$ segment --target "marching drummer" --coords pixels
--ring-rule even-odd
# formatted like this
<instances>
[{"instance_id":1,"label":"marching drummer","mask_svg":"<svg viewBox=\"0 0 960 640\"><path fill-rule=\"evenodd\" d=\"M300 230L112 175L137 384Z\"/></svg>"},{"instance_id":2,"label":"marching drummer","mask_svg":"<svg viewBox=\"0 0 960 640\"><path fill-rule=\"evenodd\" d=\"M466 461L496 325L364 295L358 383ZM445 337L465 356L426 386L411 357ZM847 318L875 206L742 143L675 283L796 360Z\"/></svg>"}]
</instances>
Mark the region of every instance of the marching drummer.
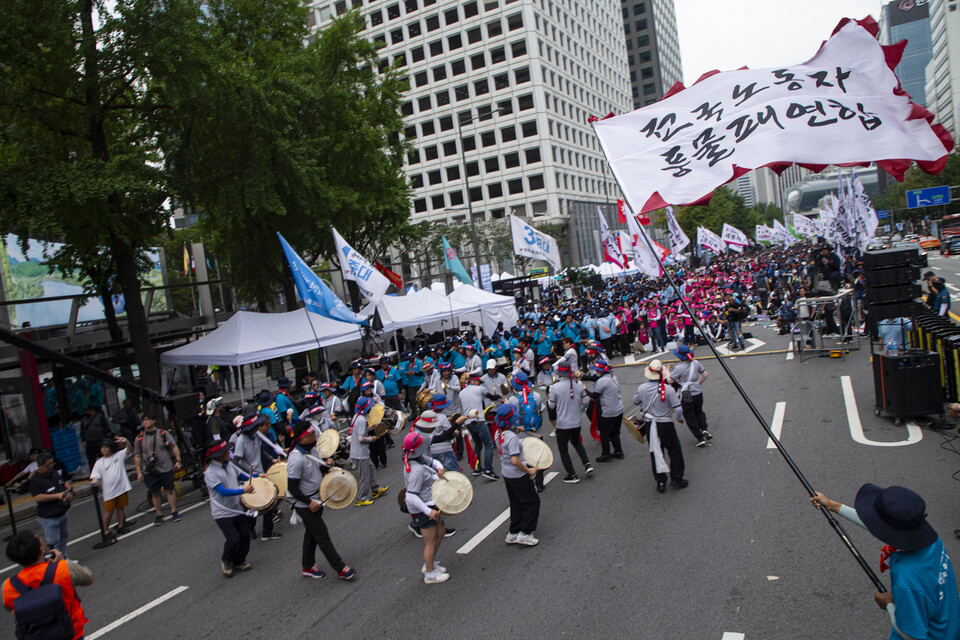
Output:
<instances>
[{"instance_id":1,"label":"marching drummer","mask_svg":"<svg viewBox=\"0 0 960 640\"><path fill-rule=\"evenodd\" d=\"M207 452L208 465L204 472L204 482L209 491L211 514L225 538L221 558L221 570L225 578L233 577L235 571L246 571L251 569L251 565L246 561L255 520L247 515L240 502L240 496L246 493L253 493L254 489L252 485L240 486L240 481L245 480L249 477L227 469L230 458L230 447L227 440L220 440L212 445Z\"/></svg>"},{"instance_id":2,"label":"marching drummer","mask_svg":"<svg viewBox=\"0 0 960 640\"><path fill-rule=\"evenodd\" d=\"M541 386L545 388L547 394L549 394L550 387L556 382L558 378L551 368L553 361L550 356L546 356L539 359L539 370L537 374L536 381L537 386ZM548 417L554 429L556 425L556 407L551 408L547 406Z\"/></svg>"},{"instance_id":3,"label":"marching drummer","mask_svg":"<svg viewBox=\"0 0 960 640\"><path fill-rule=\"evenodd\" d=\"M599 402L600 414L598 420L598 424L601 441L601 455L596 458L597 462L605 463L615 459L623 459L624 455L621 447L620 432L624 411L619 383L608 362L602 359L598 359L590 366L592 377L595 381L593 391L585 390L588 396Z\"/></svg>"},{"instance_id":4,"label":"marching drummer","mask_svg":"<svg viewBox=\"0 0 960 640\"><path fill-rule=\"evenodd\" d=\"M543 398L540 393L530 387L527 375L519 371L511 380L511 385L516 394L508 399L505 404L510 404L516 407L519 424L528 436L543 439L540 430L542 424L542 409L544 405ZM537 493L544 492L544 471L538 470L534 478L534 482Z\"/></svg>"},{"instance_id":5,"label":"marching drummer","mask_svg":"<svg viewBox=\"0 0 960 640\"><path fill-rule=\"evenodd\" d=\"M452 365L442 361L439 366L440 372L440 389L431 389L435 395L440 394L446 396L450 405L455 405L458 411L460 406L459 397L461 386L459 378L454 374Z\"/></svg>"},{"instance_id":6,"label":"marching drummer","mask_svg":"<svg viewBox=\"0 0 960 640\"><path fill-rule=\"evenodd\" d=\"M489 481L495 481L500 478L493 470L493 463L494 445L490 430L483 416L485 399L497 401L498 397L486 392L485 388L480 385L481 379L471 375L467 386L461 390L460 397L462 411L468 418L466 425L472 440L478 462L473 470L473 476L482 476Z\"/></svg>"},{"instance_id":7,"label":"marching drummer","mask_svg":"<svg viewBox=\"0 0 960 640\"><path fill-rule=\"evenodd\" d=\"M642 406L646 420L650 422L648 439L654 476L657 482L657 491L663 493L666 488L667 473L671 478L671 487L679 489L686 488L690 482L683 478L685 468L682 450L672 419L683 422L682 403L673 388L666 383L667 372L659 359L654 359L643 372L648 381L640 385L633 398L633 404ZM664 457L664 451L669 455L670 461L668 466Z\"/></svg>"},{"instance_id":8,"label":"marching drummer","mask_svg":"<svg viewBox=\"0 0 960 640\"><path fill-rule=\"evenodd\" d=\"M472 342L467 342L464 346L466 357L463 371L478 375L482 375L483 371L483 365L481 357L476 352L476 345Z\"/></svg>"},{"instance_id":9,"label":"marching drummer","mask_svg":"<svg viewBox=\"0 0 960 640\"><path fill-rule=\"evenodd\" d=\"M506 403L498 407L494 423L498 430L499 451L501 460L501 469L510 505L510 523L508 533L505 539L506 544L536 545L539 541L533 534L537 526L540 507L540 499L534 486L534 479L538 473L537 469L527 465L521 444L521 440L518 434L524 430L524 426L519 417L519 411L515 404Z\"/></svg>"},{"instance_id":10,"label":"marching drummer","mask_svg":"<svg viewBox=\"0 0 960 640\"><path fill-rule=\"evenodd\" d=\"M435 368L433 362L426 360L422 363L422 371L424 379L423 383L420 386L419 391L429 390L434 393L439 393L441 390L441 382L440 375Z\"/></svg>"},{"instance_id":11,"label":"marching drummer","mask_svg":"<svg viewBox=\"0 0 960 640\"><path fill-rule=\"evenodd\" d=\"M498 371L497 364L495 360L491 358L486 362L486 371L480 380L486 394L483 403L483 408L502 402L503 398L503 388L507 386L507 380L505 376Z\"/></svg>"},{"instance_id":12,"label":"marching drummer","mask_svg":"<svg viewBox=\"0 0 960 640\"><path fill-rule=\"evenodd\" d=\"M383 438L378 438L369 444L370 459L375 469L386 468L387 464L387 457L386 452L388 444L392 445L392 440L387 432ZM372 369L367 369L368 380L361 384L361 395L371 399L373 403L383 405L382 397L378 392L378 384L382 391L382 384L376 379Z\"/></svg>"},{"instance_id":13,"label":"marching drummer","mask_svg":"<svg viewBox=\"0 0 960 640\"><path fill-rule=\"evenodd\" d=\"M426 455L429 443L420 433L412 431L405 436L402 447L404 452L404 481L406 490L405 503L412 518L412 526L421 532L424 543L422 573L426 584L444 583L450 577L445 568L436 561L436 554L445 534L443 522L440 518L440 512L433 503L432 490L435 479L444 477L445 471L441 462Z\"/></svg>"},{"instance_id":14,"label":"marching drummer","mask_svg":"<svg viewBox=\"0 0 960 640\"><path fill-rule=\"evenodd\" d=\"M379 487L375 469L370 456L370 443L377 441L377 435L369 433L367 415L374 404L372 399L366 396L360 396L355 405L355 414L350 427L350 457L354 462L358 472L358 489L356 497L355 506L368 506L373 504L373 499L377 498L387 491L388 487Z\"/></svg>"},{"instance_id":15,"label":"marching drummer","mask_svg":"<svg viewBox=\"0 0 960 640\"><path fill-rule=\"evenodd\" d=\"M337 417L345 413L345 408L342 399L336 395L336 386L328 382L320 384L320 390L323 400L324 411L326 415L332 423L336 421Z\"/></svg>"},{"instance_id":16,"label":"marching drummer","mask_svg":"<svg viewBox=\"0 0 960 640\"><path fill-rule=\"evenodd\" d=\"M321 462L311 452L316 443L316 433L307 422L301 422L294 426L294 447L289 454L287 470L288 480L288 491L295 499L294 509L305 525L301 560L302 568L301 575L306 578L322 578L326 574L314 563L317 546L341 579L349 580L356 576L356 570L346 565L337 552L331 540L322 516L323 505L319 498L319 489L323 474L322 467L329 467L333 465L332 458Z\"/></svg>"},{"instance_id":17,"label":"marching drummer","mask_svg":"<svg viewBox=\"0 0 960 640\"><path fill-rule=\"evenodd\" d=\"M261 413L245 415L240 428L240 435L237 439L234 451L234 458L240 466L252 476L263 474L264 470L263 457L265 452L257 433L263 434L270 429L269 419ZM262 522L261 541L270 541L282 538L282 534L274 531L274 518L278 515L277 508L262 513ZM278 461L274 454L271 450L266 457L271 464Z\"/></svg>"}]
</instances>

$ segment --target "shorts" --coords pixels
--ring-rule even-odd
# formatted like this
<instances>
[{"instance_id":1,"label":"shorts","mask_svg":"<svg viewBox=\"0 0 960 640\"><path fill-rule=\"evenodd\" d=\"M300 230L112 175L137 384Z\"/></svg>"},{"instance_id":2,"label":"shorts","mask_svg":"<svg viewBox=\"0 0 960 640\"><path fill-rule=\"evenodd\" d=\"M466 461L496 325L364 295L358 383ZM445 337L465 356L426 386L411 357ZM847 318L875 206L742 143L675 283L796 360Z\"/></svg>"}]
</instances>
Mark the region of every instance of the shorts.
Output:
<instances>
[{"instance_id":1,"label":"shorts","mask_svg":"<svg viewBox=\"0 0 960 640\"><path fill-rule=\"evenodd\" d=\"M128 504L128 492L126 492L112 499L104 501L104 508L106 512L111 512L118 508L125 508Z\"/></svg>"},{"instance_id":2,"label":"shorts","mask_svg":"<svg viewBox=\"0 0 960 640\"><path fill-rule=\"evenodd\" d=\"M149 495L160 493L161 489L168 491L173 491L175 487L174 480L174 472L171 470L166 472L144 474L144 483L147 489Z\"/></svg>"},{"instance_id":3,"label":"shorts","mask_svg":"<svg viewBox=\"0 0 960 640\"><path fill-rule=\"evenodd\" d=\"M436 526L438 523L438 519L430 519L428 514L411 514L413 526L419 530L426 529ZM435 505L428 505L432 509L436 509Z\"/></svg>"}]
</instances>

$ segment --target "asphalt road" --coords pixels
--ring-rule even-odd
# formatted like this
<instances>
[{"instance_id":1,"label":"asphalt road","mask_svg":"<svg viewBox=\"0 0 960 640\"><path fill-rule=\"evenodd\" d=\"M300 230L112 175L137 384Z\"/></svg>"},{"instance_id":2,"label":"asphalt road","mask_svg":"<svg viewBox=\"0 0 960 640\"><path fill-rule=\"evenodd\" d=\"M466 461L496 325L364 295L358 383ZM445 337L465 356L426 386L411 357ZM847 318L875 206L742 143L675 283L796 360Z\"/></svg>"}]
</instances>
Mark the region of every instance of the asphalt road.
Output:
<instances>
[{"instance_id":1,"label":"asphalt road","mask_svg":"<svg viewBox=\"0 0 960 640\"><path fill-rule=\"evenodd\" d=\"M598 471L575 486L553 479L543 494L537 548L504 545L505 523L465 553L456 553L509 506L502 483L475 479L475 500L467 511L448 520L458 533L444 542L438 555L453 577L443 585L423 585L420 574L422 542L405 530L409 518L397 510L395 495L402 484L399 448L388 451L390 464L380 481L391 486L387 495L371 507L324 511L337 551L360 572L355 581L305 580L298 575L302 529L281 523L282 541L252 543L252 571L227 580L219 574L218 560L222 539L204 503L184 514L183 522L151 526L102 551L91 550L94 537L70 546L71 557L93 568L97 582L82 592L88 618L87 638L274 638L331 635L340 638L403 638L430 633L442 637L500 638L520 634L529 637L718 639L881 638L888 634L887 616L872 603L874 588L822 516L809 505L805 491L714 359L702 360L710 375L705 385L705 406L714 440L701 450L685 427L680 427L690 487L657 494L646 450L625 436L626 460L596 465ZM862 483L909 485L927 499L929 518L953 554L960 558L960 543L951 532L960 525L953 474L960 466L960 457L941 446L950 436L913 427L915 443L882 447L907 440L909 430L875 414L867 344L843 358L790 358L788 338L760 325L750 328L761 342L750 354L725 359L762 415L773 423L777 404L782 402L781 440L812 486L849 504ZM847 529L872 568L877 566L881 542L850 524ZM94 530L92 504L76 504L72 520L74 538ZM641 379L641 365L616 368L627 402ZM0 637L12 637L12 615L0 615ZM599 454L599 444L585 437L590 458ZM847 409L851 395L856 405L852 431ZM99 632L132 613L138 614L103 634ZM850 377L846 400L843 377Z\"/></svg>"}]
</instances>

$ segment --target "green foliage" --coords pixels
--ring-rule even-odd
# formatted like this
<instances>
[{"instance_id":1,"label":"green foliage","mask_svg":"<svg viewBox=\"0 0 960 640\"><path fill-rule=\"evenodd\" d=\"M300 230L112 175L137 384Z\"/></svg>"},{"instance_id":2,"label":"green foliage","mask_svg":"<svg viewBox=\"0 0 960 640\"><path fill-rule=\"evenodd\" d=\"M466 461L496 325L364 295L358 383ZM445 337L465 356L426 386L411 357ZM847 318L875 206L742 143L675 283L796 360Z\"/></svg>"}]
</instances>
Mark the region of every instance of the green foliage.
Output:
<instances>
[{"instance_id":1,"label":"green foliage","mask_svg":"<svg viewBox=\"0 0 960 640\"><path fill-rule=\"evenodd\" d=\"M679 224L692 242L696 241L696 228L702 226L720 235L724 223L734 226L752 238L755 233L755 226L759 224L771 224L774 219L784 222L782 212L774 205L765 203L748 208L742 196L725 187L720 187L714 191L710 203L703 206L678 207L674 210ZM650 215L655 225L666 228L665 214L660 210Z\"/></svg>"}]
</instances>

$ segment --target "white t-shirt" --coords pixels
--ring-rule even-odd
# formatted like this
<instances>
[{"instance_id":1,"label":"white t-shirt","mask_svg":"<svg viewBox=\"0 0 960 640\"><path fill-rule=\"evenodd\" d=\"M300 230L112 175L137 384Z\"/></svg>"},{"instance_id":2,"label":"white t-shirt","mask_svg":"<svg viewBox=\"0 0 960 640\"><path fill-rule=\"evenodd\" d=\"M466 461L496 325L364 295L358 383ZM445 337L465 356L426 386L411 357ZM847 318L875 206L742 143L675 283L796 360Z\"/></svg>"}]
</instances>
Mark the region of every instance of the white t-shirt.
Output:
<instances>
[{"instance_id":1,"label":"white t-shirt","mask_svg":"<svg viewBox=\"0 0 960 640\"><path fill-rule=\"evenodd\" d=\"M90 475L91 479L100 479L104 500L111 500L131 490L131 485L126 472L124 464L128 452L124 449L108 457L101 457L95 463Z\"/></svg>"}]
</instances>

